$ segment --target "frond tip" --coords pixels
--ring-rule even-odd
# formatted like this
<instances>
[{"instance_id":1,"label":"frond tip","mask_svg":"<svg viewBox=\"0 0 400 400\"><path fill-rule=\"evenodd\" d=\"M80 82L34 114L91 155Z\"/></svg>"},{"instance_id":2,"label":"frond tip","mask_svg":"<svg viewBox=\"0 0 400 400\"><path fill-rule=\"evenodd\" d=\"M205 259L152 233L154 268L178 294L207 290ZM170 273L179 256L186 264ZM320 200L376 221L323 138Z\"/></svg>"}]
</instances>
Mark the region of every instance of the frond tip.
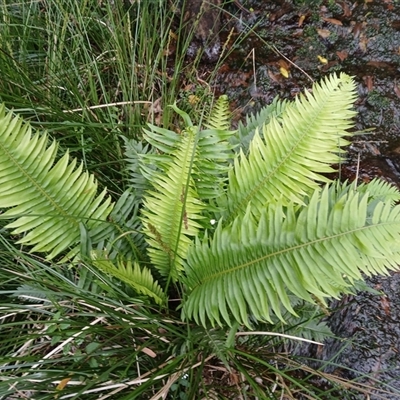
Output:
<instances>
[{"instance_id":1,"label":"frond tip","mask_svg":"<svg viewBox=\"0 0 400 400\"><path fill-rule=\"evenodd\" d=\"M117 278L131 286L138 294L142 294L152 298L158 304L164 304L166 297L162 289L159 285L157 281L155 281L149 269L145 267L140 267L138 263L129 261L130 260L124 261L119 258L116 265L110 260L105 257L105 255L98 252L92 252L92 261L95 267Z\"/></svg>"},{"instance_id":2,"label":"frond tip","mask_svg":"<svg viewBox=\"0 0 400 400\"><path fill-rule=\"evenodd\" d=\"M313 87L312 93L306 92L284 107L279 114L272 112L263 126L257 129L251 141L248 154L241 152L229 174L228 193L220 203L221 207L227 209L224 216L227 222L231 222L238 215L243 215L250 202L254 213L259 213L271 199L281 199L288 204L292 202L302 205L304 197L313 193L320 183L329 182L325 174L335 171L330 165L341 162L345 151L340 148L350 143L344 138L351 134L347 131L353 124L351 120L355 113L351 110L356 95L354 82L348 75L340 74L340 76L332 75Z\"/></svg>"},{"instance_id":3,"label":"frond tip","mask_svg":"<svg viewBox=\"0 0 400 400\"><path fill-rule=\"evenodd\" d=\"M53 258L68 248L77 244L80 238L80 223L85 224L89 230L93 228L106 219L112 209L111 199L107 195L106 189L97 196L97 183L93 176L83 171L82 163L77 169L75 159L70 162L68 152L54 165L58 144L54 141L47 148L48 140L47 135L36 133L32 136L29 124L23 124L20 118L13 117L11 113L6 114L4 104L0 109L0 182L1 186L0 199L0 208L9 208L1 217L5 219L16 219L5 227L13 229L12 233L16 235L25 234L17 243L33 246L32 252L46 252L48 260ZM70 255L78 253L78 248L74 248Z\"/></svg>"}]
</instances>

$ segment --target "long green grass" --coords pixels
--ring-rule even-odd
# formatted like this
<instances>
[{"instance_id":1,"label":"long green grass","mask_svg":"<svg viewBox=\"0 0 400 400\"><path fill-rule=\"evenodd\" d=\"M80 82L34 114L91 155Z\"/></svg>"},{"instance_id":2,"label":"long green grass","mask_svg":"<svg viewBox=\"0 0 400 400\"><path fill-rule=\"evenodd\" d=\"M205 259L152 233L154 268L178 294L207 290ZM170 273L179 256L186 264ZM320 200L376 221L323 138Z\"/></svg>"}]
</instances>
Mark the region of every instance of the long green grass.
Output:
<instances>
[{"instance_id":1,"label":"long green grass","mask_svg":"<svg viewBox=\"0 0 400 400\"><path fill-rule=\"evenodd\" d=\"M3 267L0 271L1 286L0 295L0 399L32 398L37 399L154 399L158 398L179 399L231 399L241 395L251 399L352 399L355 392L369 393L373 386L343 379L305 366L302 359L297 360L282 351L282 343L291 344L288 340L277 342L276 336L263 332L260 336L243 333L232 338L223 330L208 330L181 322L178 313L171 310L163 315L143 303L121 284L84 265L52 265L12 247L3 238L0 255Z\"/></svg>"},{"instance_id":2,"label":"long green grass","mask_svg":"<svg viewBox=\"0 0 400 400\"><path fill-rule=\"evenodd\" d=\"M151 121L167 126L172 123L171 111L167 106L180 98L184 75L186 82L196 80L196 63L185 63L185 50L190 42L190 35L179 39L181 17L178 11L178 1L87 1L63 0L41 1L33 0L16 3L8 0L1 0L0 11L0 101L28 119L35 126L46 129L77 157L83 160L90 171L95 170L100 180L112 190L120 192L122 184L120 162L123 156L119 134L123 134L127 137L139 137L144 123Z\"/></svg>"}]
</instances>

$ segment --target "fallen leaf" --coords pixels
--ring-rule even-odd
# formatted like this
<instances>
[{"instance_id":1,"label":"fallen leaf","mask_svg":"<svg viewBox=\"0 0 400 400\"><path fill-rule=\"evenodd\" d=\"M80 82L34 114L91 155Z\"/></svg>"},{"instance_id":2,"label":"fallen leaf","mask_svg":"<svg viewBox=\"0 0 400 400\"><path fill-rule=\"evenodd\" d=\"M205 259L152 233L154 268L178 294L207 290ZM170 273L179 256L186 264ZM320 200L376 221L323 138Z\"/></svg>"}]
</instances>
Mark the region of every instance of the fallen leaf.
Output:
<instances>
[{"instance_id":1,"label":"fallen leaf","mask_svg":"<svg viewBox=\"0 0 400 400\"><path fill-rule=\"evenodd\" d=\"M279 66L283 68L288 70L290 69L290 65L286 60L282 59L279 59L281 60L277 60L279 61L277 62Z\"/></svg>"},{"instance_id":2,"label":"fallen leaf","mask_svg":"<svg viewBox=\"0 0 400 400\"><path fill-rule=\"evenodd\" d=\"M364 54L367 50L367 45L369 40L368 39L365 35L361 34L360 37L359 46L363 53L364 51Z\"/></svg>"},{"instance_id":3,"label":"fallen leaf","mask_svg":"<svg viewBox=\"0 0 400 400\"><path fill-rule=\"evenodd\" d=\"M336 54L340 60L340 61L344 61L348 56L348 52L345 50L341 51L337 51Z\"/></svg>"},{"instance_id":4,"label":"fallen leaf","mask_svg":"<svg viewBox=\"0 0 400 400\"><path fill-rule=\"evenodd\" d=\"M282 75L278 74L274 74L269 68L268 70L268 75L271 79L271 80L275 82L279 82L281 80L278 78Z\"/></svg>"},{"instance_id":5,"label":"fallen leaf","mask_svg":"<svg viewBox=\"0 0 400 400\"><path fill-rule=\"evenodd\" d=\"M322 17L323 20L330 23L335 25L339 25L341 26L344 24L341 21L333 18L328 18Z\"/></svg>"},{"instance_id":6,"label":"fallen leaf","mask_svg":"<svg viewBox=\"0 0 400 400\"><path fill-rule=\"evenodd\" d=\"M323 64L327 64L328 62L328 60L322 56L318 55L317 57L319 61Z\"/></svg>"},{"instance_id":7,"label":"fallen leaf","mask_svg":"<svg viewBox=\"0 0 400 400\"><path fill-rule=\"evenodd\" d=\"M338 3L342 6L343 12L343 16L346 17L350 17L352 14L352 12L350 8L347 4L346 1L345 1Z\"/></svg>"},{"instance_id":8,"label":"fallen leaf","mask_svg":"<svg viewBox=\"0 0 400 400\"><path fill-rule=\"evenodd\" d=\"M146 347L145 347L141 349L141 351L152 358L155 358L156 357L156 353L150 349Z\"/></svg>"},{"instance_id":9,"label":"fallen leaf","mask_svg":"<svg viewBox=\"0 0 400 400\"><path fill-rule=\"evenodd\" d=\"M331 32L329 30L325 29L317 29L317 33L323 38L328 38L330 36Z\"/></svg>"},{"instance_id":10,"label":"fallen leaf","mask_svg":"<svg viewBox=\"0 0 400 400\"><path fill-rule=\"evenodd\" d=\"M390 316L390 303L386 296L382 296L381 299L381 304L384 311L387 316Z\"/></svg>"},{"instance_id":11,"label":"fallen leaf","mask_svg":"<svg viewBox=\"0 0 400 400\"><path fill-rule=\"evenodd\" d=\"M388 62L371 60L372 61L368 61L367 64L369 66L376 68L384 69L393 70L393 66L389 63Z\"/></svg>"},{"instance_id":12,"label":"fallen leaf","mask_svg":"<svg viewBox=\"0 0 400 400\"><path fill-rule=\"evenodd\" d=\"M56 390L63 390L68 383L71 379L71 377L66 378L62 379L58 385L56 386Z\"/></svg>"},{"instance_id":13,"label":"fallen leaf","mask_svg":"<svg viewBox=\"0 0 400 400\"><path fill-rule=\"evenodd\" d=\"M357 38L365 28L366 27L366 23L364 22L360 22L354 23L352 21L352 31L354 38Z\"/></svg>"},{"instance_id":14,"label":"fallen leaf","mask_svg":"<svg viewBox=\"0 0 400 400\"><path fill-rule=\"evenodd\" d=\"M301 15L298 22L298 26L301 27L303 24L306 17L305 15Z\"/></svg>"},{"instance_id":15,"label":"fallen leaf","mask_svg":"<svg viewBox=\"0 0 400 400\"><path fill-rule=\"evenodd\" d=\"M395 83L394 86L394 91L396 95L400 98L400 89L399 85Z\"/></svg>"},{"instance_id":16,"label":"fallen leaf","mask_svg":"<svg viewBox=\"0 0 400 400\"><path fill-rule=\"evenodd\" d=\"M280 70L280 74L286 78L290 77L289 76L289 72L286 68L282 67L280 67L279 72Z\"/></svg>"},{"instance_id":17,"label":"fallen leaf","mask_svg":"<svg viewBox=\"0 0 400 400\"><path fill-rule=\"evenodd\" d=\"M368 92L371 92L369 91L373 90L374 85L373 82L373 77L369 75L364 77L363 78L363 79L365 82Z\"/></svg>"}]
</instances>

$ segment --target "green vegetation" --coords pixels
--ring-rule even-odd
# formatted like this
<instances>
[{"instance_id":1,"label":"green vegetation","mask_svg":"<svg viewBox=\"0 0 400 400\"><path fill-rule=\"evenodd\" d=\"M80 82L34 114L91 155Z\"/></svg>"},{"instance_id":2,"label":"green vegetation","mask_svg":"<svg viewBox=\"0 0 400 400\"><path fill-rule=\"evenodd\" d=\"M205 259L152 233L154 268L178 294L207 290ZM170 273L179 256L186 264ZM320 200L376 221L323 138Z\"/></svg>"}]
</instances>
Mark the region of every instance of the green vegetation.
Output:
<instances>
[{"instance_id":1,"label":"green vegetation","mask_svg":"<svg viewBox=\"0 0 400 400\"><path fill-rule=\"evenodd\" d=\"M239 394L252 398L299 398L300 393L313 399L350 398L352 389L367 393L369 387L312 370L281 350L293 348L294 339L321 341L331 333L320 319L326 311L328 299L354 290L364 274L386 273L399 262L400 252L396 242L400 227L399 191L376 179L366 186L330 181L326 176L343 157L354 113L351 109L355 96L354 83L348 75L331 76L292 102L275 100L233 131L230 127L229 101L224 95L210 107L212 95L205 89L206 99L198 97L195 109L180 91L180 75L187 73L190 80L194 65L184 63L184 44L179 44L172 69L165 51L171 43L172 10L160 3L76 2L61 1L12 5L3 0L0 14L7 29L2 31L0 68L5 78L0 81L0 199L1 215L0 256L2 261L0 295L0 398L73 399L158 399L232 398ZM329 380L332 384L319 386L298 371Z\"/></svg>"}]
</instances>

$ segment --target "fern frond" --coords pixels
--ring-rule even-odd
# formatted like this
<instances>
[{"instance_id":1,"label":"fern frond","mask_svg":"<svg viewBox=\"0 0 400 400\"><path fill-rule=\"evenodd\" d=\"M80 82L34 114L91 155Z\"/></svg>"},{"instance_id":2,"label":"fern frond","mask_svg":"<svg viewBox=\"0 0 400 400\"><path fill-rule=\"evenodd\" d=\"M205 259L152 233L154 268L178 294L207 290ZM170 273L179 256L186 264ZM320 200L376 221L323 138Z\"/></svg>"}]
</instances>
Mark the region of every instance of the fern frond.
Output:
<instances>
[{"instance_id":1,"label":"fern frond","mask_svg":"<svg viewBox=\"0 0 400 400\"><path fill-rule=\"evenodd\" d=\"M197 150L196 167L193 171L193 177L199 197L203 200L213 200L219 198L225 191L226 184L228 177L228 173L231 168L231 161L234 155L233 146L229 143L229 139L233 131L227 131L212 129L207 129L199 132Z\"/></svg>"},{"instance_id":2,"label":"fern frond","mask_svg":"<svg viewBox=\"0 0 400 400\"><path fill-rule=\"evenodd\" d=\"M232 136L236 133L230 129L230 116L228 97L224 95L218 99L213 107L209 118L203 125L207 128L199 132L198 137L196 168L193 175L198 194L202 200L213 200L221 196L225 189L228 173L231 168L231 162L235 155L233 150L235 146L230 143Z\"/></svg>"},{"instance_id":3,"label":"fern frond","mask_svg":"<svg viewBox=\"0 0 400 400\"><path fill-rule=\"evenodd\" d=\"M102 253L96 252L92 252L92 262L95 267L112 276L117 278L131 286L137 293L145 295L154 299L157 304L163 304L166 300L165 294L157 281L155 281L149 269L145 267L140 267L138 263L129 261L124 261L120 258L117 260L116 265L110 260L105 257Z\"/></svg>"},{"instance_id":4,"label":"fern frond","mask_svg":"<svg viewBox=\"0 0 400 400\"><path fill-rule=\"evenodd\" d=\"M209 121L205 123L206 129L199 131L197 135L197 155L195 168L193 168L192 174L199 197L204 200L210 200L219 197L223 191L231 161L234 155L233 146L230 141L234 131L229 130L229 105L226 96L221 96L213 110ZM143 154L139 161L132 163L135 159L131 161L134 180L139 182L137 170L139 169L144 181L151 181L158 170L165 173L173 159L172 155L181 141L181 136L172 131L149 124L149 129L145 129L144 139L158 152L150 152ZM196 129L187 113L172 105L171 107L184 119L186 126Z\"/></svg>"},{"instance_id":5,"label":"fern frond","mask_svg":"<svg viewBox=\"0 0 400 400\"><path fill-rule=\"evenodd\" d=\"M330 180L321 174L334 171L331 165L341 160L340 147L349 143L343 137L350 134L345 130L352 126L350 119L355 113L350 110L355 96L355 85L352 79L343 73L339 77L332 76L313 86L313 95L307 92L296 99L294 103L287 106L279 119L273 116L268 124L264 126L262 137L257 131L251 143L248 157L241 151L229 176L228 192L224 201L219 202L221 207L227 209L224 215L227 224L238 215L243 214L250 202L254 213L259 214L269 201L281 199L285 203L293 202L303 204L303 197L313 192L318 186L318 182L326 182Z\"/></svg>"},{"instance_id":6,"label":"fern frond","mask_svg":"<svg viewBox=\"0 0 400 400\"><path fill-rule=\"evenodd\" d=\"M143 143L134 139L128 139L123 136L122 137L125 143L125 153L129 175L129 182L137 198L142 198L146 190L150 190L151 186L150 181L152 176L156 170L156 165L150 163L146 163L146 156L155 154L154 148L150 148L149 144L143 145Z\"/></svg>"},{"instance_id":7,"label":"fern frond","mask_svg":"<svg viewBox=\"0 0 400 400\"><path fill-rule=\"evenodd\" d=\"M148 192L144 200L145 209L143 211L143 217L144 231L147 236L147 241L149 245L148 253L153 264L163 276L170 277L174 280L178 278L183 268L183 260L186 256L187 250L192 241L192 237L196 236L200 227L198 221L201 217L201 212L204 207L199 201L191 175L196 154L197 135L197 128L189 127L181 134L181 140L172 156L172 161L166 173L159 173L152 181L154 189Z\"/></svg>"},{"instance_id":8,"label":"fern frond","mask_svg":"<svg viewBox=\"0 0 400 400\"><path fill-rule=\"evenodd\" d=\"M22 119L12 117L11 113L6 114L4 106L0 107L0 207L9 209L2 214L2 218L11 219L18 218L6 226L16 235L25 234L17 243L33 246L32 252L48 252L47 258L51 259L78 242L80 238L80 223L85 224L89 231L105 221L112 209L111 199L107 195L106 189L97 197L97 183L92 175L82 171L82 163L77 169L75 159L70 162L68 152L54 166L57 150L57 143L53 142L49 147L47 135L31 134L31 130L28 124L22 125ZM75 249L72 253L77 253L79 249Z\"/></svg>"},{"instance_id":9,"label":"fern frond","mask_svg":"<svg viewBox=\"0 0 400 400\"><path fill-rule=\"evenodd\" d=\"M224 131L228 131L230 129L231 121L231 114L229 109L229 105L228 96L222 94L217 100L213 106L210 115L204 125L206 128Z\"/></svg>"},{"instance_id":10,"label":"fern frond","mask_svg":"<svg viewBox=\"0 0 400 400\"><path fill-rule=\"evenodd\" d=\"M285 109L290 103L285 100L279 100L278 97L275 97L272 102L272 103L264 107L259 111L255 114L247 115L246 118L245 124L240 121L238 127L237 133L233 136L232 141L233 144L238 145L237 150L242 150L246 154L247 154L250 143L254 136L256 130L262 131L263 126L269 123L270 119L273 117L279 119L285 110Z\"/></svg>"},{"instance_id":11,"label":"fern frond","mask_svg":"<svg viewBox=\"0 0 400 400\"><path fill-rule=\"evenodd\" d=\"M390 202L394 205L400 201L400 193L398 189L393 185L381 179L377 178L368 183L363 183L357 187L357 192L364 193L368 192L372 199L379 201Z\"/></svg>"},{"instance_id":12,"label":"fern frond","mask_svg":"<svg viewBox=\"0 0 400 400\"><path fill-rule=\"evenodd\" d=\"M361 271L366 274L386 274L389 269L395 269L400 261L400 206L392 206L390 201L384 202L369 201L369 193L361 194L355 191L342 190L339 185L330 185L322 191L316 190L306 207L271 205L262 212L259 220L255 219L249 208L243 218L236 218L234 223L224 228L221 222L212 239L197 240L196 246L190 248L186 264L187 282L190 292L183 311L186 318L193 319L206 326L208 319L212 325L222 325L222 320L231 325L232 319L249 326L248 314L259 320L265 320L272 323L271 312L284 321L281 306L296 316L288 292L312 304L315 300L325 305L325 297L337 297L353 285L354 281L362 279Z\"/></svg>"},{"instance_id":13,"label":"fern frond","mask_svg":"<svg viewBox=\"0 0 400 400\"><path fill-rule=\"evenodd\" d=\"M114 260L118 255L123 256L127 259L132 259L138 262L148 261L146 254L146 244L142 230L142 223L139 214L139 209L142 203L141 197L133 193L129 188L122 195L116 203L107 221L99 225L90 232L91 241L97 244L96 248L99 250L107 249L108 258Z\"/></svg>"}]
</instances>

